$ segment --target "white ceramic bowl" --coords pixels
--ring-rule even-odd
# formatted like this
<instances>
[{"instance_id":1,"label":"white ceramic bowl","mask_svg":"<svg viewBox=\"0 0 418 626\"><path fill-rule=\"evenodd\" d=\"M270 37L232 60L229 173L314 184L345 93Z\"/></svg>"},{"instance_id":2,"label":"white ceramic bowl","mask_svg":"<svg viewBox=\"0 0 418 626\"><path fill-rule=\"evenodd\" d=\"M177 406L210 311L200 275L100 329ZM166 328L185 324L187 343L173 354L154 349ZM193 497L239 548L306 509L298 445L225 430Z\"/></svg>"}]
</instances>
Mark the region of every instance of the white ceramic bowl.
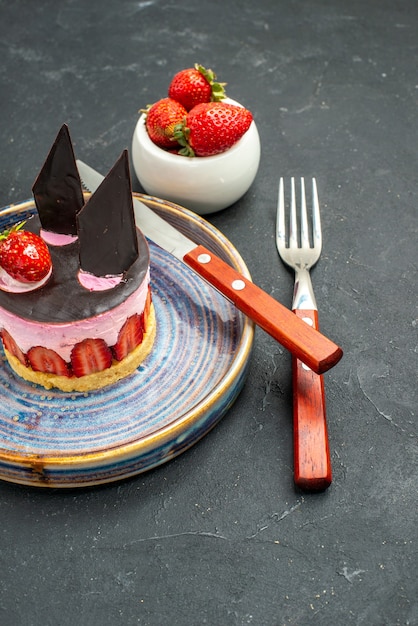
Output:
<instances>
[{"instance_id":1,"label":"white ceramic bowl","mask_svg":"<svg viewBox=\"0 0 418 626\"><path fill-rule=\"evenodd\" d=\"M260 141L258 131L254 120L243 137L229 150L221 154L208 157L185 157L168 153L154 144L150 139L145 127L145 117L143 113L139 119L134 132L132 143L132 161L138 179L147 194L172 201L202 215L214 212L228 207L244 195L253 182L258 170L260 158ZM240 104L228 99L229 103Z\"/></svg>"}]
</instances>

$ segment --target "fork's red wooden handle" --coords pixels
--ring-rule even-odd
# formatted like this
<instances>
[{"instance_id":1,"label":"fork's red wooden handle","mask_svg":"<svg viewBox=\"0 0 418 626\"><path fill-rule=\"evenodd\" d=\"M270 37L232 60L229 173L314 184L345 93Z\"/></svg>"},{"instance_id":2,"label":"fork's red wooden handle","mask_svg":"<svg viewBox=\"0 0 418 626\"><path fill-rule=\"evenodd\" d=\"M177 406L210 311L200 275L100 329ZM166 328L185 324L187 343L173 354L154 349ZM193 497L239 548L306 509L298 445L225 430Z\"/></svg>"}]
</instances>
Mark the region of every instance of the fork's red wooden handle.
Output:
<instances>
[{"instance_id":1,"label":"fork's red wooden handle","mask_svg":"<svg viewBox=\"0 0 418 626\"><path fill-rule=\"evenodd\" d=\"M324 336L304 323L288 309L207 249L200 245L184 256L183 261L191 267L230 300L244 313L291 352L317 373L323 373L336 364L342 356L341 348Z\"/></svg>"},{"instance_id":2,"label":"fork's red wooden handle","mask_svg":"<svg viewBox=\"0 0 418 626\"><path fill-rule=\"evenodd\" d=\"M332 472L326 418L325 395L323 377L308 369L298 358L293 358L292 364L293 374L293 410L294 432L294 478L296 485L302 489L312 491L318 491L326 489L332 482ZM318 328L318 315L316 310L294 310L295 317L307 320L314 328Z\"/></svg>"}]
</instances>

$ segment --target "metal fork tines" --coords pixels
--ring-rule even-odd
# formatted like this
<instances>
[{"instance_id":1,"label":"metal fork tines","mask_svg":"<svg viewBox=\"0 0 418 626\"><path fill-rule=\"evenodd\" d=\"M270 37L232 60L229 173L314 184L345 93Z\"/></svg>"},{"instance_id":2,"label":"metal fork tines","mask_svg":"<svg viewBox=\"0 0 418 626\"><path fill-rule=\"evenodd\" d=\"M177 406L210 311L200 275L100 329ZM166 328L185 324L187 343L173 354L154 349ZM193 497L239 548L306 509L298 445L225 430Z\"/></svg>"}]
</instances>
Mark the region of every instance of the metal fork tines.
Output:
<instances>
[{"instance_id":1,"label":"metal fork tines","mask_svg":"<svg viewBox=\"0 0 418 626\"><path fill-rule=\"evenodd\" d=\"M286 210L284 179L280 178L276 228L276 244L281 259L295 271L295 280L292 309L296 315L318 330L318 313L310 276L310 270L318 260L321 252L322 240L319 205L316 181L312 178L312 193L311 228L309 224L304 179L300 180L300 210L299 215L297 210L295 178L291 178L290 211ZM325 407L325 398L323 378L313 372L295 357L292 362L293 382L294 461L294 471L295 483L301 488L311 490L321 490L327 488L332 480L332 476Z\"/></svg>"},{"instance_id":2,"label":"metal fork tines","mask_svg":"<svg viewBox=\"0 0 418 626\"><path fill-rule=\"evenodd\" d=\"M296 276L292 309L299 309L304 308L313 310L317 308L309 272L318 260L321 252L322 240L319 205L316 182L312 178L312 246L311 244L310 231L308 223L304 178L300 180L301 196L300 221L300 230L298 226L296 199L295 179L291 177L291 197L288 236L286 238L286 213L283 178L280 179L277 219L276 243L280 256L284 262L295 270Z\"/></svg>"}]
</instances>

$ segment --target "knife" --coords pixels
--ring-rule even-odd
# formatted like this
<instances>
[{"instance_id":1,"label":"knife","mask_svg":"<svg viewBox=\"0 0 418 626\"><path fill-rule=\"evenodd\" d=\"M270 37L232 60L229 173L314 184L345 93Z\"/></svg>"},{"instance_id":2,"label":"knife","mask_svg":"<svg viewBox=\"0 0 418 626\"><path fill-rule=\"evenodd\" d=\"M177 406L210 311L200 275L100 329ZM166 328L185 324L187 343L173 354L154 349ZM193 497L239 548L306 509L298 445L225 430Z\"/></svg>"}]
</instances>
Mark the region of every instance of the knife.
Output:
<instances>
[{"instance_id":1,"label":"knife","mask_svg":"<svg viewBox=\"0 0 418 626\"><path fill-rule=\"evenodd\" d=\"M191 240L148 207L133 195L133 201L136 223L145 236L184 263L214 287L247 316L317 374L322 374L336 364L342 357L342 349L318 331L309 326L281 304L202 245ZM94 192L105 178L101 174L80 160L76 161L82 183L87 191Z\"/></svg>"}]
</instances>

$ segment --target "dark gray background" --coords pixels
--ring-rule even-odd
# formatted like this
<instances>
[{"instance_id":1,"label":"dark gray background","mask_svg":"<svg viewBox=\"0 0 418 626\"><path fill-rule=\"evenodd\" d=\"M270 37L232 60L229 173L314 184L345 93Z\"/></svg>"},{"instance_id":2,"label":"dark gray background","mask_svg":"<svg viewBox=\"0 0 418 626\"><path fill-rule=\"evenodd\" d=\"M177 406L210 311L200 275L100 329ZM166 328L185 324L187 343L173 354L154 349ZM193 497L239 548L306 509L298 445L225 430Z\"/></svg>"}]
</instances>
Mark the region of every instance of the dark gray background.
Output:
<instances>
[{"instance_id":1,"label":"dark gray background","mask_svg":"<svg viewBox=\"0 0 418 626\"><path fill-rule=\"evenodd\" d=\"M418 624L416 567L417 533L416 374L417 316L416 312L417 112L418 81L417 62L418 3L414 0L288 0L242 0L235 2L181 0L117 1L0 0L0 205L29 199L33 181L62 122L68 122L78 156L106 172L124 148L130 146L138 109L164 96L172 74L196 61L213 68L228 85L228 94L252 110L260 133L263 154L258 175L248 194L232 207L208 218L234 243L246 261L256 283L290 306L293 277L278 260L273 237L278 176L316 176L320 193L324 240L323 255L313 275L322 329L345 348L344 360L325 376L334 480L328 492L312 495L295 491L292 479L290 355L258 329L248 383L222 422L190 451L158 469L123 482L81 491L39 490L0 482L0 623L4 626L130 625L291 626L405 626Z\"/></svg>"}]
</instances>

